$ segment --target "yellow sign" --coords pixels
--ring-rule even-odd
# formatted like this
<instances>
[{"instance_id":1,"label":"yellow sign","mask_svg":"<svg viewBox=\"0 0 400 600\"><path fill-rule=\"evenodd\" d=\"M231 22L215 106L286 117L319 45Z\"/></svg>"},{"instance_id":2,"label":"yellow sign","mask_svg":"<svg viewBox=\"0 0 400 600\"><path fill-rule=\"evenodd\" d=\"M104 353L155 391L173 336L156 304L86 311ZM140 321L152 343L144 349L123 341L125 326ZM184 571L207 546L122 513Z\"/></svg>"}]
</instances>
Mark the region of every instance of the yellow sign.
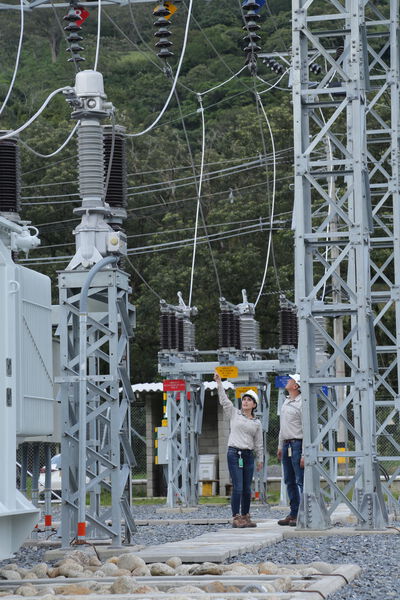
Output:
<instances>
[{"instance_id":1,"label":"yellow sign","mask_svg":"<svg viewBox=\"0 0 400 600\"><path fill-rule=\"evenodd\" d=\"M171 2L167 1L162 5L169 10L170 14L165 16L166 19L168 19L179 9ZM163 6L160 5L158 5L154 10L153 12L157 10Z\"/></svg>"},{"instance_id":2,"label":"yellow sign","mask_svg":"<svg viewBox=\"0 0 400 600\"><path fill-rule=\"evenodd\" d=\"M222 378L237 378L239 372L238 367L232 366L219 366L215 368L217 372Z\"/></svg>"},{"instance_id":3,"label":"yellow sign","mask_svg":"<svg viewBox=\"0 0 400 600\"><path fill-rule=\"evenodd\" d=\"M245 387L237 387L235 390L235 396L236 398L240 398L246 391L252 390L256 393L258 394L258 388L254 386L249 386Z\"/></svg>"},{"instance_id":4,"label":"yellow sign","mask_svg":"<svg viewBox=\"0 0 400 600\"><path fill-rule=\"evenodd\" d=\"M347 457L343 456L338 456L337 459L338 464L346 464L348 461ZM344 447L337 447L337 452L346 452L346 448Z\"/></svg>"}]
</instances>

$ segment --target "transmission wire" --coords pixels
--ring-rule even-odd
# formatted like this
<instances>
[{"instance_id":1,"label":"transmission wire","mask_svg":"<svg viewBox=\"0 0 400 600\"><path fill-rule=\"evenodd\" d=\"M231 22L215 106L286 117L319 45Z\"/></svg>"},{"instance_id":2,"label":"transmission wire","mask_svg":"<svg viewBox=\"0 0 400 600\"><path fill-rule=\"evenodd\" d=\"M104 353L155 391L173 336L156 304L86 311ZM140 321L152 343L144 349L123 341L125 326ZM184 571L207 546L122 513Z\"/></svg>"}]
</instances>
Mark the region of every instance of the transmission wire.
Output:
<instances>
[{"instance_id":1,"label":"transmission wire","mask_svg":"<svg viewBox=\"0 0 400 600\"><path fill-rule=\"evenodd\" d=\"M16 77L18 71L23 39L24 31L24 0L20 0L20 33L18 46L14 69L10 85L3 103L0 108L0 116L6 106L10 96L12 92Z\"/></svg>"},{"instance_id":2,"label":"transmission wire","mask_svg":"<svg viewBox=\"0 0 400 600\"><path fill-rule=\"evenodd\" d=\"M197 239L198 222L201 199L202 188L204 167L205 149L205 124L204 109L202 104L202 100L201 96L198 96L198 100L200 105L199 111L201 116L202 138L201 149L201 154L200 173L198 185L197 190L197 205L196 209L195 230L193 247L192 262L190 282L189 296L189 300L188 305L190 308L192 297L195 262L196 253Z\"/></svg>"},{"instance_id":3,"label":"transmission wire","mask_svg":"<svg viewBox=\"0 0 400 600\"><path fill-rule=\"evenodd\" d=\"M124 257L133 270L139 277L152 293L160 300L162 299L161 297L152 287L142 275L139 270L135 267L126 254Z\"/></svg>"},{"instance_id":4,"label":"transmission wire","mask_svg":"<svg viewBox=\"0 0 400 600\"><path fill-rule=\"evenodd\" d=\"M185 123L182 112L178 93L175 90L175 95L179 111L182 118L182 125L184 133L188 151L194 179L197 177L194 162L193 155L190 144ZM215 274L220 297L222 296L222 292L221 287L220 280L214 255L212 249L210 241L208 239L208 245L213 266ZM201 202L200 203L200 212L204 229L207 237L208 235L208 231ZM197 194L199 194L199 187L196 178L195 180L195 185Z\"/></svg>"}]
</instances>

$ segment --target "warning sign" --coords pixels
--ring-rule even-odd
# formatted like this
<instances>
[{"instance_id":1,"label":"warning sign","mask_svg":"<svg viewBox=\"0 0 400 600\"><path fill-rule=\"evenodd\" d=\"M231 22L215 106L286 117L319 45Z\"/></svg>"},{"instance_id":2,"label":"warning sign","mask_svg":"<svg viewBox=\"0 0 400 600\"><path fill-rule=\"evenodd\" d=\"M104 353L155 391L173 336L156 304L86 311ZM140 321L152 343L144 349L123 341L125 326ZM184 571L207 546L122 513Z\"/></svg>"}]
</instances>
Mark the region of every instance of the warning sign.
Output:
<instances>
[{"instance_id":1,"label":"warning sign","mask_svg":"<svg viewBox=\"0 0 400 600\"><path fill-rule=\"evenodd\" d=\"M246 392L250 390L252 390L256 393L258 394L258 388L255 386L241 386L243 387L239 387L235 388L235 396L236 398L240 398Z\"/></svg>"},{"instance_id":2,"label":"warning sign","mask_svg":"<svg viewBox=\"0 0 400 600\"><path fill-rule=\"evenodd\" d=\"M239 373L238 367L234 366L219 366L215 368L217 372L222 378L237 378Z\"/></svg>"}]
</instances>

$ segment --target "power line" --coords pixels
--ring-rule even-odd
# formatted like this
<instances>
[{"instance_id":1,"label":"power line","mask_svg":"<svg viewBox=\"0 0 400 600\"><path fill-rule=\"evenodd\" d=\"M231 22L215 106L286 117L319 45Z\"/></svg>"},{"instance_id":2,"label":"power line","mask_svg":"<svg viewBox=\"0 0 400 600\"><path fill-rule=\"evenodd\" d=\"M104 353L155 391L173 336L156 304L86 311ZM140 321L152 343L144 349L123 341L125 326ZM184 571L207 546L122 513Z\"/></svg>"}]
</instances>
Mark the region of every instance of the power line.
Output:
<instances>
[{"instance_id":1,"label":"power line","mask_svg":"<svg viewBox=\"0 0 400 600\"><path fill-rule=\"evenodd\" d=\"M96 45L95 58L93 71L97 71L99 56L100 49L101 31L101 19L102 7L101 0L97 0L98 6L98 15L97 32Z\"/></svg>"},{"instance_id":2,"label":"power line","mask_svg":"<svg viewBox=\"0 0 400 600\"><path fill-rule=\"evenodd\" d=\"M268 221L260 221L256 224L230 230L223 232L219 232L206 236L197 237L197 244L202 244L207 243L207 238L209 238L211 242L216 241L220 241L253 233L259 228L261 232L264 226L268 224ZM168 250L173 249L178 249L193 245L194 237L179 240L139 247L127 251L129 255L136 255ZM41 264L46 264L50 262L66 262L71 260L72 256L49 256L47 257L39 257L36 259L21 259L20 263L25 263L40 264L35 261L41 261Z\"/></svg>"},{"instance_id":3,"label":"power line","mask_svg":"<svg viewBox=\"0 0 400 600\"><path fill-rule=\"evenodd\" d=\"M66 139L57 150L49 154L43 154L37 151L30 147L27 143L22 140L19 140L22 145L29 151L35 155L42 158L48 158L52 157L56 155L64 149L68 144L76 132L79 125L81 121L78 121L73 128Z\"/></svg>"},{"instance_id":4,"label":"power line","mask_svg":"<svg viewBox=\"0 0 400 600\"><path fill-rule=\"evenodd\" d=\"M20 33L15 64L13 73L9 88L7 92L6 96L0 109L0 116L6 106L10 96L12 92L16 77L18 71L23 39L24 31L24 0L20 0Z\"/></svg>"},{"instance_id":5,"label":"power line","mask_svg":"<svg viewBox=\"0 0 400 600\"><path fill-rule=\"evenodd\" d=\"M182 117L182 126L184 133L187 146L192 167L192 171L195 178L196 176L196 171L194 163L193 155L190 144L184 119L183 118L181 107L178 94L176 92L176 98L179 110ZM211 259L213 266L219 293L220 298L222 296L222 292L220 280L216 263L215 259L210 242L208 240L208 245ZM208 229L204 215L202 204L200 202L200 210L203 226L206 234L208 237ZM196 179L196 191L198 195L199 192ZM203 167L204 165L205 156L202 156L203 160Z\"/></svg>"},{"instance_id":6,"label":"power line","mask_svg":"<svg viewBox=\"0 0 400 600\"><path fill-rule=\"evenodd\" d=\"M28 127L37 119L44 110L53 97L59 93L65 91L69 89L68 87L63 87L55 90L51 92L38 111L24 124L18 128L6 134L1 136L0 139L1 140L7 139L15 136Z\"/></svg>"}]
</instances>

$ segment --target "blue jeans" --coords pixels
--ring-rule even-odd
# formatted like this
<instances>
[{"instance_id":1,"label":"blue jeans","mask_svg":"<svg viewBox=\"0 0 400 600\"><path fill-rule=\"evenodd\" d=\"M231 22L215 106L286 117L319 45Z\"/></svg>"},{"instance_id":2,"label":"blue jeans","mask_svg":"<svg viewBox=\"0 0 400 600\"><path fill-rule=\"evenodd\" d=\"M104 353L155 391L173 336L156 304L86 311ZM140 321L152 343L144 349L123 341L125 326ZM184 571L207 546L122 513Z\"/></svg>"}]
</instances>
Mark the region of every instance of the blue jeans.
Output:
<instances>
[{"instance_id":1,"label":"blue jeans","mask_svg":"<svg viewBox=\"0 0 400 600\"><path fill-rule=\"evenodd\" d=\"M232 482L231 506L232 510L232 515L240 514L244 515L249 513L251 498L251 486L254 470L254 456L252 450L239 450L229 446L227 457L228 467ZM239 451L243 460L243 467L239 467L239 460L240 456Z\"/></svg>"},{"instance_id":2,"label":"blue jeans","mask_svg":"<svg viewBox=\"0 0 400 600\"><path fill-rule=\"evenodd\" d=\"M282 453L282 462L285 482L289 499L290 509L290 516L297 517L300 502L300 498L303 491L303 485L304 469L300 467L300 461L302 453L302 440L294 440L283 444ZM289 447L291 450L291 456L289 456Z\"/></svg>"}]
</instances>

